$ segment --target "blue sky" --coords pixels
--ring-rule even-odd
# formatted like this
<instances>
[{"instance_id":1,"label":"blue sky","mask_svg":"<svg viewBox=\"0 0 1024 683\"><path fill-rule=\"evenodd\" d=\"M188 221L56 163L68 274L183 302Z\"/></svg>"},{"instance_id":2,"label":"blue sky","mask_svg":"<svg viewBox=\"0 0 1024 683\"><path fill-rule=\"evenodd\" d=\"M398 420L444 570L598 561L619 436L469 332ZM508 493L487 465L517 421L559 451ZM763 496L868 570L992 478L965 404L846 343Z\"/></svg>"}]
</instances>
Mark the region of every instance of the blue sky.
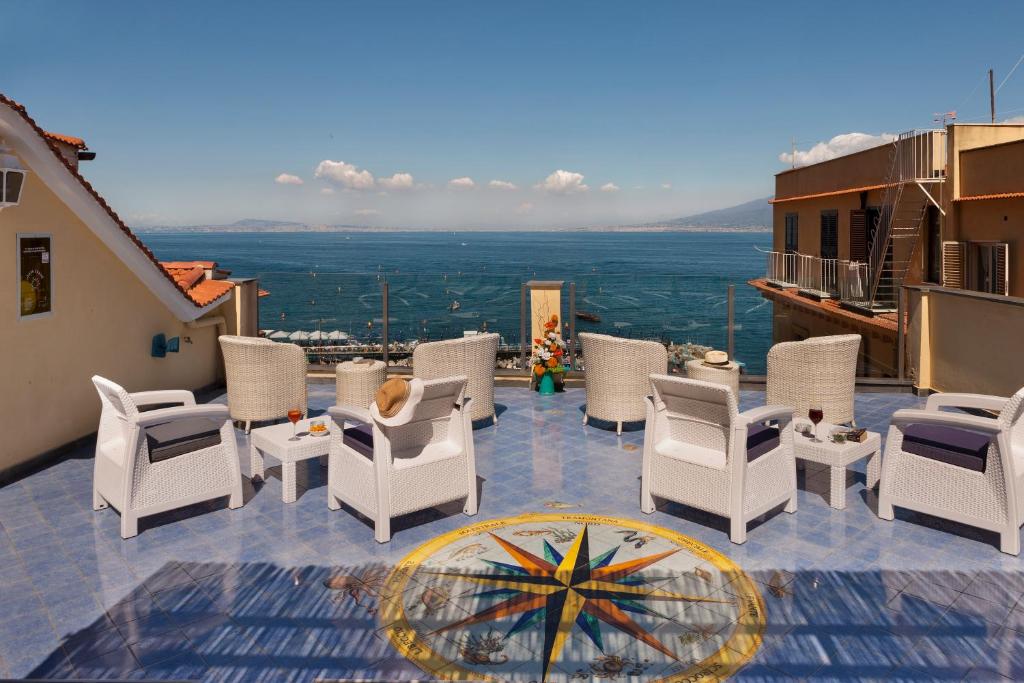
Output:
<instances>
[{"instance_id":1,"label":"blue sky","mask_svg":"<svg viewBox=\"0 0 1024 683\"><path fill-rule=\"evenodd\" d=\"M131 224L221 223L249 217L321 223L410 226L597 225L639 222L683 215L769 195L793 136L802 151L850 131L872 135L931 125L932 113L957 108L963 121L987 118L986 68L993 67L998 84L1024 52L1024 4L1009 2L574 3L392 2L157 3L153 2L60 3L0 1L1 91L23 103L44 128L84 136L99 158L83 168L87 176ZM997 95L1000 118L1024 114L1024 65ZM282 173L297 177L302 185L275 181ZM511 183L516 189L488 187L491 180Z\"/></svg>"}]
</instances>

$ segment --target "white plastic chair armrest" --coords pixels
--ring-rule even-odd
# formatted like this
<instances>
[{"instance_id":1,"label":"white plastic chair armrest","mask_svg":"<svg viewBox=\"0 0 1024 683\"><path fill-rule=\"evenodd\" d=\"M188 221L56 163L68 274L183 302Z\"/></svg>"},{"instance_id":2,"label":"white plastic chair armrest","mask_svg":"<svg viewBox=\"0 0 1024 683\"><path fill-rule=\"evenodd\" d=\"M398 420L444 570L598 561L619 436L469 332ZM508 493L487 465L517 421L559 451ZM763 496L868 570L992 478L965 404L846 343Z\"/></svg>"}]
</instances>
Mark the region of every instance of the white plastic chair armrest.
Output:
<instances>
[{"instance_id":1,"label":"white plastic chair armrest","mask_svg":"<svg viewBox=\"0 0 1024 683\"><path fill-rule=\"evenodd\" d=\"M997 434L1002 430L996 419L963 414L915 409L904 409L895 412L892 417L892 425L901 428L909 424L924 424L954 427L984 432L990 434Z\"/></svg>"},{"instance_id":2,"label":"white plastic chair armrest","mask_svg":"<svg viewBox=\"0 0 1024 683\"><path fill-rule=\"evenodd\" d=\"M139 426L143 428L159 424L194 418L203 418L228 421L230 418L228 406L220 404L203 404L202 405L175 407L167 408L145 412L140 414L136 421Z\"/></svg>"},{"instance_id":3,"label":"white plastic chair armrest","mask_svg":"<svg viewBox=\"0 0 1024 683\"><path fill-rule=\"evenodd\" d=\"M470 406L472 401L472 397L465 397L461 404L457 404L461 412L466 414L470 414Z\"/></svg>"},{"instance_id":4,"label":"white plastic chair armrest","mask_svg":"<svg viewBox=\"0 0 1024 683\"><path fill-rule=\"evenodd\" d=\"M776 405L771 405L754 408L739 413L739 417L747 424L752 424L765 422L769 420L792 421L793 417L794 409L788 406Z\"/></svg>"},{"instance_id":5,"label":"white plastic chair armrest","mask_svg":"<svg viewBox=\"0 0 1024 683\"><path fill-rule=\"evenodd\" d=\"M196 405L194 394L190 391L186 390L156 390L131 393L130 396L136 405L151 405L165 403L176 403L188 406L192 406Z\"/></svg>"},{"instance_id":6,"label":"white plastic chair armrest","mask_svg":"<svg viewBox=\"0 0 1024 683\"><path fill-rule=\"evenodd\" d=\"M1007 398L987 395L967 393L940 393L930 396L927 400L925 410L936 411L942 407L969 408L994 411L998 412L1002 410L1009 399Z\"/></svg>"},{"instance_id":7,"label":"white plastic chair armrest","mask_svg":"<svg viewBox=\"0 0 1024 683\"><path fill-rule=\"evenodd\" d=\"M333 420L338 423L342 423L346 420L367 424L371 423L372 419L368 410L354 406L333 406L328 408L328 413Z\"/></svg>"}]
</instances>

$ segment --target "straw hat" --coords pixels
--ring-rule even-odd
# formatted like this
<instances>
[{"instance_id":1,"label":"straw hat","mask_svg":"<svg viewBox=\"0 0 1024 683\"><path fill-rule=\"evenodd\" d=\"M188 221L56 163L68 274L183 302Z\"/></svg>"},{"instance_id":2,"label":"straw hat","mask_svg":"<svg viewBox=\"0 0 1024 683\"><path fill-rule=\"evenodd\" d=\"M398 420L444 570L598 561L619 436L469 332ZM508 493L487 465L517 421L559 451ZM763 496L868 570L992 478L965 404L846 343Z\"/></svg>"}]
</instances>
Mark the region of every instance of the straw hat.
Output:
<instances>
[{"instance_id":1,"label":"straw hat","mask_svg":"<svg viewBox=\"0 0 1024 683\"><path fill-rule=\"evenodd\" d=\"M393 378L386 381L377 392L374 403L371 407L371 416L381 423L390 426L405 424L411 417L423 394L423 383L421 379L406 380L399 378Z\"/></svg>"},{"instance_id":2,"label":"straw hat","mask_svg":"<svg viewBox=\"0 0 1024 683\"><path fill-rule=\"evenodd\" d=\"M729 363L727 353L723 351L712 350L705 353L704 362L713 365L723 365Z\"/></svg>"}]
</instances>

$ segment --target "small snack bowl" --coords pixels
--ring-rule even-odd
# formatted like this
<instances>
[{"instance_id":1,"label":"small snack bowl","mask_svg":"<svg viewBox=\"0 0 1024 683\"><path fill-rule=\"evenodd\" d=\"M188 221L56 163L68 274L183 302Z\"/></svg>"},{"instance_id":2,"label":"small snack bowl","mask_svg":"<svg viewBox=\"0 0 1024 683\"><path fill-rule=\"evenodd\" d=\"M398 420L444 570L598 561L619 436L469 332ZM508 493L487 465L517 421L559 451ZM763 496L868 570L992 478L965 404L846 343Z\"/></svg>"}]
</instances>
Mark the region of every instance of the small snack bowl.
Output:
<instances>
[{"instance_id":1,"label":"small snack bowl","mask_svg":"<svg viewBox=\"0 0 1024 683\"><path fill-rule=\"evenodd\" d=\"M323 420L315 420L310 423L308 431L311 436L325 436L330 432Z\"/></svg>"},{"instance_id":2,"label":"small snack bowl","mask_svg":"<svg viewBox=\"0 0 1024 683\"><path fill-rule=\"evenodd\" d=\"M845 428L834 428L830 434L830 438L834 443L839 444L844 444L847 440L847 436Z\"/></svg>"}]
</instances>

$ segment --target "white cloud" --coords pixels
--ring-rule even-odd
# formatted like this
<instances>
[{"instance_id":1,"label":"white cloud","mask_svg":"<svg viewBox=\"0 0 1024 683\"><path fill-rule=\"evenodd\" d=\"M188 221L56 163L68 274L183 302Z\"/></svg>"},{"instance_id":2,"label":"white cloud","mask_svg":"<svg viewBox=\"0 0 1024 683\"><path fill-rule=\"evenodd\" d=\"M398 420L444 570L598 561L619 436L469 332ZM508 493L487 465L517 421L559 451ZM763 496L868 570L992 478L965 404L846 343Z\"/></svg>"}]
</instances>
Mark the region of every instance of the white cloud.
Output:
<instances>
[{"instance_id":1,"label":"white cloud","mask_svg":"<svg viewBox=\"0 0 1024 683\"><path fill-rule=\"evenodd\" d=\"M448 182L448 187L454 189L472 189L476 185L472 178L468 177L461 177L453 179Z\"/></svg>"},{"instance_id":2,"label":"white cloud","mask_svg":"<svg viewBox=\"0 0 1024 683\"><path fill-rule=\"evenodd\" d=\"M325 160L320 162L315 171L315 176L349 189L364 190L373 188L375 183L373 175L368 170L359 170L354 165L341 161Z\"/></svg>"},{"instance_id":3,"label":"white cloud","mask_svg":"<svg viewBox=\"0 0 1024 683\"><path fill-rule=\"evenodd\" d=\"M533 210L534 206L531 202L522 202L516 209L516 213L522 215L530 213Z\"/></svg>"},{"instance_id":4,"label":"white cloud","mask_svg":"<svg viewBox=\"0 0 1024 683\"><path fill-rule=\"evenodd\" d=\"M803 166L818 163L894 141L896 136L889 133L883 133L879 135L872 135L856 132L852 132L835 136L827 142L819 142L807 151L798 150L794 153L788 152L779 155L779 160L786 164L793 164L795 159L795 166Z\"/></svg>"},{"instance_id":5,"label":"white cloud","mask_svg":"<svg viewBox=\"0 0 1024 683\"><path fill-rule=\"evenodd\" d=\"M494 179L496 180L492 180L488 183L488 187L493 189L510 190L517 190L518 188L514 183L507 181Z\"/></svg>"},{"instance_id":6,"label":"white cloud","mask_svg":"<svg viewBox=\"0 0 1024 683\"><path fill-rule=\"evenodd\" d=\"M275 183L285 185L301 185L305 182L298 176L286 173L280 173L275 179Z\"/></svg>"},{"instance_id":7,"label":"white cloud","mask_svg":"<svg viewBox=\"0 0 1024 683\"><path fill-rule=\"evenodd\" d=\"M320 193L323 195L331 195L335 194L335 190L333 188L329 187L323 187L325 188L321 188Z\"/></svg>"},{"instance_id":8,"label":"white cloud","mask_svg":"<svg viewBox=\"0 0 1024 683\"><path fill-rule=\"evenodd\" d=\"M1008 124L1015 124L1019 125L1024 124L1024 115L1015 116L1001 121L1001 123Z\"/></svg>"},{"instance_id":9,"label":"white cloud","mask_svg":"<svg viewBox=\"0 0 1024 683\"><path fill-rule=\"evenodd\" d=\"M412 175L408 173L395 173L391 177L379 178L378 183L384 188L392 190L402 190L411 189L414 185L414 179Z\"/></svg>"},{"instance_id":10,"label":"white cloud","mask_svg":"<svg viewBox=\"0 0 1024 683\"><path fill-rule=\"evenodd\" d=\"M601 192L610 193L618 192L621 188L612 182L608 182L601 186L600 189Z\"/></svg>"},{"instance_id":11,"label":"white cloud","mask_svg":"<svg viewBox=\"0 0 1024 683\"><path fill-rule=\"evenodd\" d=\"M667 190L671 190L672 188L672 184L667 182L661 184L661 188Z\"/></svg>"},{"instance_id":12,"label":"white cloud","mask_svg":"<svg viewBox=\"0 0 1024 683\"><path fill-rule=\"evenodd\" d=\"M376 216L380 215L380 211L376 209L368 208L370 209L358 209L354 211L354 215L361 217L369 217Z\"/></svg>"},{"instance_id":13,"label":"white cloud","mask_svg":"<svg viewBox=\"0 0 1024 683\"><path fill-rule=\"evenodd\" d=\"M536 185L534 188L557 194L568 194L578 192L586 192L590 188L582 182L584 178L583 174L563 170L559 169L550 174L544 181Z\"/></svg>"}]
</instances>

